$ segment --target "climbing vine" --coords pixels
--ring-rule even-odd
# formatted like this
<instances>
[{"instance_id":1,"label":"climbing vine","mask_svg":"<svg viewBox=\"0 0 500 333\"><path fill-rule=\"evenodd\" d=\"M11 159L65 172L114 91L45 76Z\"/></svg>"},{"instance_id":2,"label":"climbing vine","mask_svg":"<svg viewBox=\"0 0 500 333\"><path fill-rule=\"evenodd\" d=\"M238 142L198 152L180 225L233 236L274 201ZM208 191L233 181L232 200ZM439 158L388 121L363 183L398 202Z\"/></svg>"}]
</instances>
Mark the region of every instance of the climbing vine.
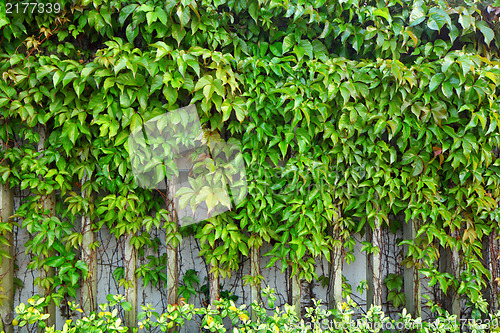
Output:
<instances>
[{"instance_id":1,"label":"climbing vine","mask_svg":"<svg viewBox=\"0 0 500 333\"><path fill-rule=\"evenodd\" d=\"M127 237L135 249L155 246L149 236L151 228L164 228L174 247L183 239L169 211L161 210L165 202L157 190L141 188L134 177L127 141L132 132L154 118L193 103L205 130L224 141L237 140L246 168L247 194L232 210L201 222L191 229L201 245L201 255L212 265L211 273L227 278L253 249L271 243L269 267L279 262L281 269L308 281L316 278L315 259L331 257L331 251L341 243L346 258L352 257L352 235L379 226L395 226L394 215L421 222L416 238L402 241L410 248L403 264L415 267L445 292L450 286L476 303L492 274L482 262L483 241L498 230L500 186L498 83L500 79L498 19L493 7L474 2L419 1L250 1L61 0L63 12L56 14L0 14L0 107L2 111L0 138L2 142L0 174L3 183L32 193L16 213L31 236L25 250L33 255L32 268L52 267L57 274L36 281L40 286L53 287L55 301L76 295L75 291L88 274L88 265L77 256L83 240L78 220L90 216L93 232L106 226L117 239ZM440 247L458 251L462 275L453 275L436 269ZM184 201L200 202L214 200L214 193L192 193ZM55 210L49 213L41 202L51 195L55 195ZM137 273L146 281L159 281L140 268ZM255 276L246 276L256 286ZM394 305L403 300L392 297Z\"/></svg>"}]
</instances>

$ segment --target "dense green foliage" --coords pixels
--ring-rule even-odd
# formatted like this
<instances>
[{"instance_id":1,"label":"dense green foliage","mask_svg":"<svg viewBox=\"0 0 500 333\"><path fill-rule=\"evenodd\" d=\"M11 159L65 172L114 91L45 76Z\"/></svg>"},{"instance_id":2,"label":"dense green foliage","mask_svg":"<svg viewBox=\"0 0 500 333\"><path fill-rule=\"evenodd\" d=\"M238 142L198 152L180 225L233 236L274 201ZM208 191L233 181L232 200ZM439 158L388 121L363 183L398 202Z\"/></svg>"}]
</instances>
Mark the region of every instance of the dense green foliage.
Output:
<instances>
[{"instance_id":1,"label":"dense green foliage","mask_svg":"<svg viewBox=\"0 0 500 333\"><path fill-rule=\"evenodd\" d=\"M35 256L29 267L52 266L59 272L49 281L36 281L42 285L54 285L59 296L73 295L86 268L76 256L82 236L73 226L81 214L91 215L97 230L105 224L118 237L132 231L134 247L154 246L148 234L152 228L168 225L168 238L181 239L179 231L169 223L159 195L135 185L125 142L133 129L156 116L191 103L197 105L201 121L209 132L240 140L247 169L248 196L236 209L191 228L202 245L202 254L223 277L235 270L250 248L268 242L273 245L270 266L278 261L306 280L317 278L314 267L315 257L330 257L330 249L341 240L351 261L354 242L351 235L379 222L399 230L398 213L422 223L417 239L406 241L411 247L405 264L414 266L445 290L451 284L474 302L490 275L480 260L483 238L498 228L498 201L500 197L500 175L497 85L499 81L497 19L472 2L462 5L436 1L232 1L80 0L75 4L62 0L65 11L60 14L6 14L1 16L0 89L2 156L1 179L32 193L17 213L32 236L25 249ZM459 250L464 275L458 279L436 269L439 245ZM42 196L57 193L56 217L50 217L39 203ZM37 148L41 126L49 133L42 151ZM51 252L57 256L42 257Z\"/></svg>"}]
</instances>

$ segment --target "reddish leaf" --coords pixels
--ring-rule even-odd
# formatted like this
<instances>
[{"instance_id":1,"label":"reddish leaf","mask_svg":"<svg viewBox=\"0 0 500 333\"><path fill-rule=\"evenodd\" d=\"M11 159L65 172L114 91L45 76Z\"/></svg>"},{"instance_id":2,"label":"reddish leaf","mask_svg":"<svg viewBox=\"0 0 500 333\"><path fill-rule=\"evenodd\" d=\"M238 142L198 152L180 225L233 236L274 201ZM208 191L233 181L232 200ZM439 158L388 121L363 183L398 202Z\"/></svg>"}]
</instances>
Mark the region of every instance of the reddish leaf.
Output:
<instances>
[{"instance_id":1,"label":"reddish leaf","mask_svg":"<svg viewBox=\"0 0 500 333\"><path fill-rule=\"evenodd\" d=\"M435 147L434 145L433 149L434 157L438 156L438 155L442 154L442 148L440 147Z\"/></svg>"}]
</instances>

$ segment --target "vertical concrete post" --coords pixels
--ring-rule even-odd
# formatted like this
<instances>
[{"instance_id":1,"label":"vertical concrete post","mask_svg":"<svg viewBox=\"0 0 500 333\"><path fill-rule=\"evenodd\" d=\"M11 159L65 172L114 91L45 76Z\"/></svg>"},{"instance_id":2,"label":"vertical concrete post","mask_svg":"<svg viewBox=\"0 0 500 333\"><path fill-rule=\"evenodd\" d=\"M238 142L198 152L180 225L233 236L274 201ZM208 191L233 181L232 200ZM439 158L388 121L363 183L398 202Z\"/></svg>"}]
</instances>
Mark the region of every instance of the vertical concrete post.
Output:
<instances>
[{"instance_id":1,"label":"vertical concrete post","mask_svg":"<svg viewBox=\"0 0 500 333\"><path fill-rule=\"evenodd\" d=\"M328 300L328 309L336 309L339 302L342 302L342 274L343 262L342 247L342 243L337 232L333 232L334 243L333 248L330 255L331 256L329 266L329 273Z\"/></svg>"},{"instance_id":2,"label":"vertical concrete post","mask_svg":"<svg viewBox=\"0 0 500 333\"><path fill-rule=\"evenodd\" d=\"M441 248L440 252L439 267L440 271L449 273L456 277L459 272L459 255L457 249ZM453 315L457 315L457 319L460 320L460 304L456 289L450 285L448 289L446 294L442 293L442 304L445 310L446 310ZM458 231L451 232L451 236L455 238L459 237Z\"/></svg>"},{"instance_id":3,"label":"vertical concrete post","mask_svg":"<svg viewBox=\"0 0 500 333\"><path fill-rule=\"evenodd\" d=\"M367 233L368 241L372 243L374 247L378 247L379 251L375 253L370 253L367 258L366 280L368 285L367 296L367 311L372 305L377 306L382 306L382 261L381 263L382 255L381 256L383 244L382 241L382 225L378 218L375 218L375 226L373 231L368 223L367 225Z\"/></svg>"},{"instance_id":4,"label":"vertical concrete post","mask_svg":"<svg viewBox=\"0 0 500 333\"><path fill-rule=\"evenodd\" d=\"M178 252L177 247L175 247L171 244L167 244L167 250L166 248L167 256L167 303L172 304L177 303L178 299Z\"/></svg>"},{"instance_id":5,"label":"vertical concrete post","mask_svg":"<svg viewBox=\"0 0 500 333\"><path fill-rule=\"evenodd\" d=\"M39 287L43 290L39 291L42 297L48 298L53 292L52 287L49 280L55 276L55 268L51 267L41 267L38 272L39 273L39 277L43 284ZM55 192L54 192L41 196L40 201L42 212L48 218L55 216L55 207L56 203ZM55 325L55 303L51 300L47 306L43 310L43 312L51 316L45 321L48 328ZM38 145L38 152L41 152L43 157L46 139L48 135L46 125L40 125L39 132L40 139ZM43 253L40 257L41 260L54 256L54 251L49 250L44 256ZM43 329L39 329L40 333Z\"/></svg>"},{"instance_id":6,"label":"vertical concrete post","mask_svg":"<svg viewBox=\"0 0 500 333\"><path fill-rule=\"evenodd\" d=\"M215 266L210 263L208 264L209 270L209 292L210 304L212 309L215 309L214 301L219 300L220 290L219 272L214 272L210 273L210 272Z\"/></svg>"},{"instance_id":7,"label":"vertical concrete post","mask_svg":"<svg viewBox=\"0 0 500 333\"><path fill-rule=\"evenodd\" d=\"M491 274L490 280L488 281L488 285L485 291L485 297L488 303L489 307L489 313L496 313L498 310L498 284L497 280L498 276L497 272L498 270L498 254L500 250L496 238L496 232L494 229L489 236L484 236L483 243L483 257L485 261L485 266Z\"/></svg>"},{"instance_id":8,"label":"vertical concrete post","mask_svg":"<svg viewBox=\"0 0 500 333\"><path fill-rule=\"evenodd\" d=\"M12 321L14 318L13 314L14 308L14 266L13 268L14 255L13 246L14 246L12 230L10 226L7 231L4 232L0 235L7 240L8 245L1 243L0 248L2 252L7 254L7 256L0 256L0 294L3 298L0 298L0 331L2 330L6 333L13 333ZM0 213L1 219L0 223L5 224L11 223L11 217L13 214L13 191L9 188L8 183L4 185L0 184Z\"/></svg>"},{"instance_id":9,"label":"vertical concrete post","mask_svg":"<svg viewBox=\"0 0 500 333\"><path fill-rule=\"evenodd\" d=\"M41 296L47 298L53 293L53 289L49 280L55 276L55 267L41 267L39 270L39 276L41 281L45 281L42 287ZM50 211L49 216L47 217L53 216L55 211L55 194L53 191L51 194L45 195L41 198L43 209L45 211ZM45 313L50 314L50 316L46 321L47 328L55 325L55 303L51 300L47 306L43 311ZM54 251L49 250L46 256L47 259L55 255ZM45 259L44 255L41 255L41 260Z\"/></svg>"},{"instance_id":10,"label":"vertical concrete post","mask_svg":"<svg viewBox=\"0 0 500 333\"><path fill-rule=\"evenodd\" d=\"M291 277L292 300L292 304L291 304L294 308L295 312L300 319L301 317L301 282L297 273Z\"/></svg>"},{"instance_id":11,"label":"vertical concrete post","mask_svg":"<svg viewBox=\"0 0 500 333\"><path fill-rule=\"evenodd\" d=\"M137 263L137 251L133 245L131 244L131 240L134 235L131 233L127 233L124 239L125 245L124 255L125 273L125 278L127 282L127 285L125 289L125 297L127 302L131 303L132 307L131 311L126 311L124 317L126 326L132 328L137 327L137 300L138 296L137 285L137 280L135 272Z\"/></svg>"},{"instance_id":12,"label":"vertical concrete post","mask_svg":"<svg viewBox=\"0 0 500 333\"><path fill-rule=\"evenodd\" d=\"M178 257L179 248L177 244L177 239L173 238L166 246L167 262L167 282L166 286L167 292L167 304L174 304L178 302L178 282L179 278ZM174 177L170 177L171 179L167 181L168 186L167 201L167 205L171 220L175 223L177 232L178 220L174 195L175 193L176 180Z\"/></svg>"},{"instance_id":13,"label":"vertical concrete post","mask_svg":"<svg viewBox=\"0 0 500 333\"><path fill-rule=\"evenodd\" d=\"M251 277L255 278L261 275L260 263L260 246L254 241L253 245L250 249L250 263ZM251 303L259 304L261 288L260 280L256 282L251 284ZM252 310L251 316L253 321L257 319L256 313ZM258 235L252 235L256 238Z\"/></svg>"},{"instance_id":14,"label":"vertical concrete post","mask_svg":"<svg viewBox=\"0 0 500 333\"><path fill-rule=\"evenodd\" d=\"M420 278L419 274L418 267L413 266L409 268L405 265L404 270L404 291L406 303L406 310L410 313L415 317L421 317L421 289ZM404 239L413 240L415 237L418 230L418 221L410 220L403 225L403 229ZM409 246L404 244L404 253L406 258L408 252Z\"/></svg>"},{"instance_id":15,"label":"vertical concrete post","mask_svg":"<svg viewBox=\"0 0 500 333\"><path fill-rule=\"evenodd\" d=\"M96 251L93 244L95 241L95 234L93 229L90 208L82 213L81 222L82 243L81 254L81 260L87 264L88 269L88 273L83 282L81 290L80 303L84 312L82 315L88 315L92 311L97 311L97 258ZM82 192L83 199L88 201L89 205L93 204L92 199L92 194L88 192L86 188ZM89 180L89 178L85 172L81 182L82 188Z\"/></svg>"}]
</instances>

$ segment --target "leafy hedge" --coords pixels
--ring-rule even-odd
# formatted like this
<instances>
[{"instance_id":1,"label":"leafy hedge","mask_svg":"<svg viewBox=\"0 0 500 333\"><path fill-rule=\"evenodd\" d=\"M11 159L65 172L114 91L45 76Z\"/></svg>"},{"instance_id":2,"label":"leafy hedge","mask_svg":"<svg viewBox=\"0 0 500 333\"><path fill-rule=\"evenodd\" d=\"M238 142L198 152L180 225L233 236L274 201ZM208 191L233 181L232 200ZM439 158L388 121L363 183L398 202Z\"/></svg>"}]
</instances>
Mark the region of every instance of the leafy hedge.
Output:
<instances>
[{"instance_id":1,"label":"leafy hedge","mask_svg":"<svg viewBox=\"0 0 500 333\"><path fill-rule=\"evenodd\" d=\"M74 227L76 219L85 213L93 218L95 231L106 225L117 238L132 232L135 248L155 247L148 233L161 225L162 199L149 190L138 187L133 178L126 141L131 131L153 117L190 104L196 104L201 121L212 135L240 140L246 168L249 194L237 208L188 230L200 240L202 256L215 267L211 271L224 277L236 269L250 248L272 243L270 266L277 262L308 281L318 278L314 267L315 257L330 257L330 250L342 242L348 260L352 260L353 234L382 223L394 230L402 229L396 215L421 221L417 239L404 241L411 247L404 264L413 265L446 291L449 285L476 302L491 274L481 261L482 240L498 229L499 171L499 103L496 95L500 74L498 59L498 19L481 3L433 1L309 1L81 0L74 2L60 0L65 10L62 14L1 14L0 92L2 156L1 179L9 185L29 190L31 194L16 213L32 237L25 249L34 256L28 268L55 267L59 274L36 282L43 286L53 285L59 298L74 295L88 267L76 256L83 237ZM453 276L436 270L439 245L459 251L463 276ZM56 215L51 217L38 202L51 193L57 193ZM167 228L169 240L182 238L174 226ZM39 147L41 126L48 132L42 151Z\"/></svg>"},{"instance_id":2,"label":"leafy hedge","mask_svg":"<svg viewBox=\"0 0 500 333\"><path fill-rule=\"evenodd\" d=\"M215 302L214 308L196 308L191 304L176 306L170 305L165 313L157 313L149 304L141 307L143 311L138 314L139 328L133 328L131 332L167 332L173 329L185 329L188 322L195 322L199 327L199 331L224 333L228 332L237 333L244 332L275 333L280 332L289 333L313 332L340 333L411 332L418 333L439 332L446 333L467 331L477 333L498 331L500 312L485 319L461 321L447 313L431 322L424 321L420 318L413 318L404 309L397 320L390 319L379 307L375 306L361 316L354 315L356 304L349 298L336 309L326 310L315 301L315 307L307 307L305 319L299 319L291 306L287 304L281 309L273 305L273 289L267 289L263 292L267 295L272 314L268 315L268 310L261 304L252 304L252 309L258 316L251 320L247 311L243 309L247 306L236 307L232 301L224 299ZM99 310L81 318L69 318L60 331L50 327L46 327L43 318L49 316L41 311L44 298L28 299L28 305L22 303L16 307L15 325L26 328L31 331L39 327L46 333L128 332L129 328L123 326L119 311L125 308L122 295L108 295L109 303L99 304ZM70 303L71 310L81 312L77 304Z\"/></svg>"}]
</instances>

